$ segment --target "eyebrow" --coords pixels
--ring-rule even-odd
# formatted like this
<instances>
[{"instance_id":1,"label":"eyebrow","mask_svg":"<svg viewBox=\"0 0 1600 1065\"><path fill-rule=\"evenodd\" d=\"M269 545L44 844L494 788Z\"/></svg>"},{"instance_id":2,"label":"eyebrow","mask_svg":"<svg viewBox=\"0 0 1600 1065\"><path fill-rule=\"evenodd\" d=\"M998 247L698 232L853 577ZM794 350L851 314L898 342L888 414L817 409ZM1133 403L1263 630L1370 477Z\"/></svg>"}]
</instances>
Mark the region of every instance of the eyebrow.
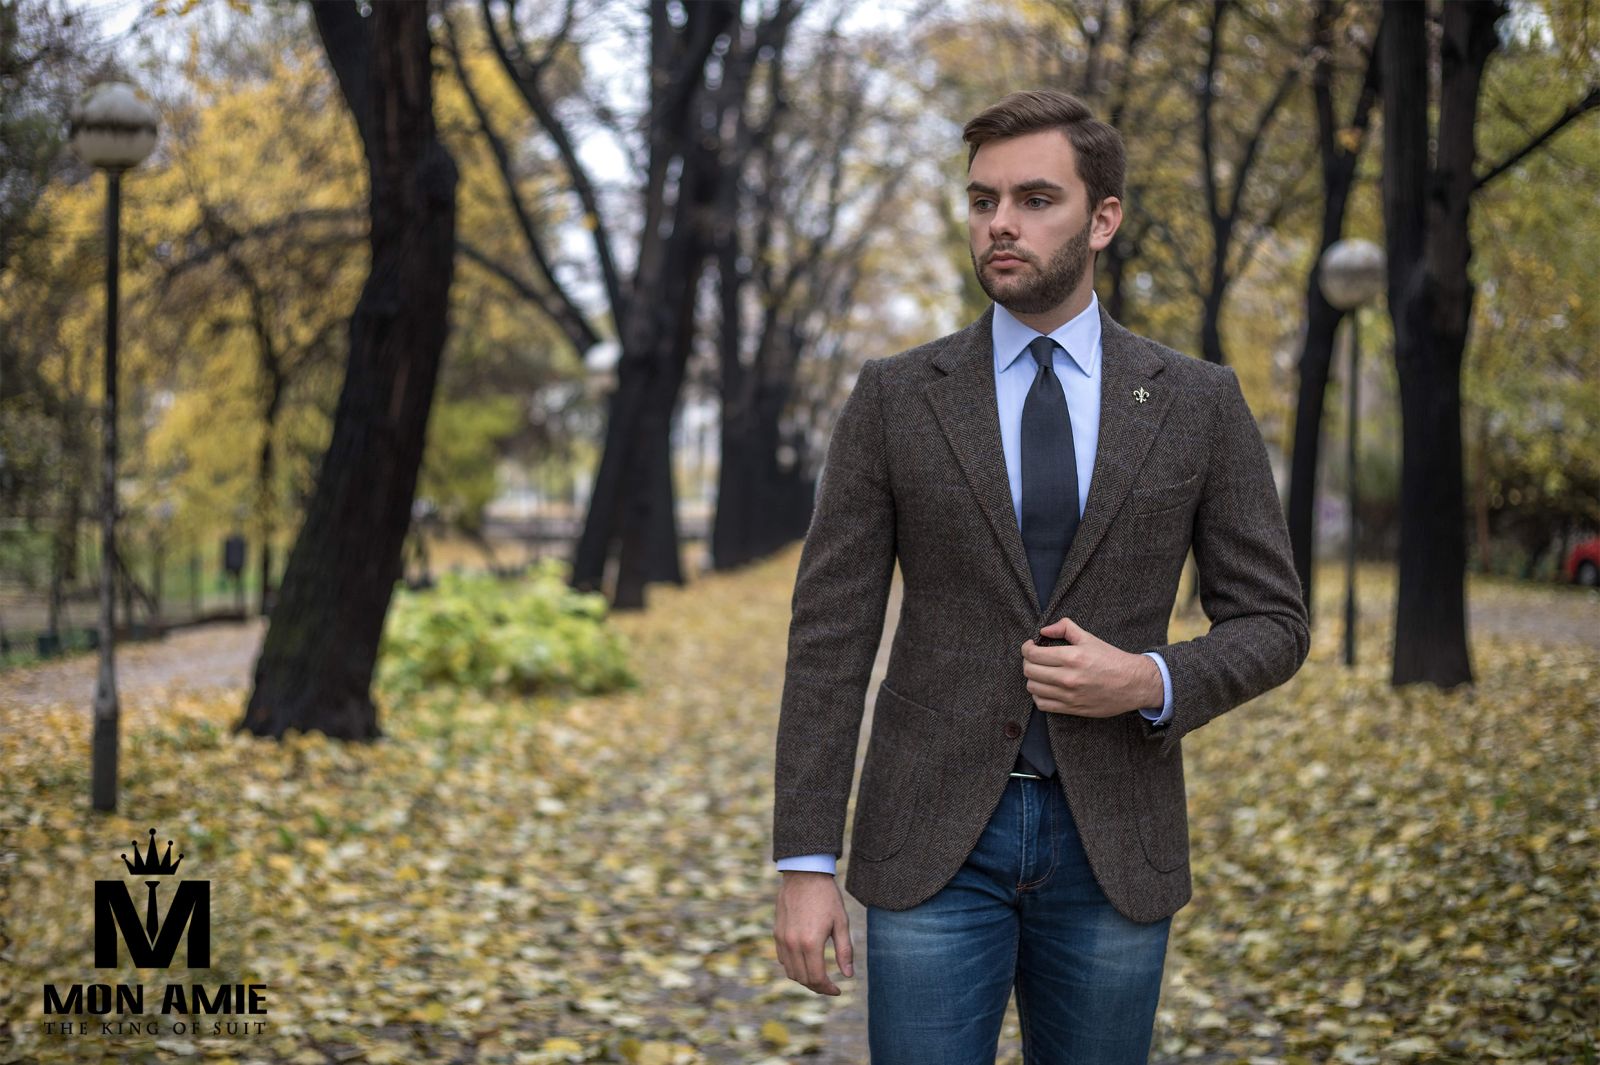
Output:
<instances>
[{"instance_id":1,"label":"eyebrow","mask_svg":"<svg viewBox=\"0 0 1600 1065\"><path fill-rule=\"evenodd\" d=\"M1066 192L1065 187L1048 179L1036 178L1020 182L1012 186L1012 192L1021 193L1042 190L1046 190L1058 192ZM969 183L966 190L969 194L975 192L997 195L999 190L980 182L974 181Z\"/></svg>"}]
</instances>

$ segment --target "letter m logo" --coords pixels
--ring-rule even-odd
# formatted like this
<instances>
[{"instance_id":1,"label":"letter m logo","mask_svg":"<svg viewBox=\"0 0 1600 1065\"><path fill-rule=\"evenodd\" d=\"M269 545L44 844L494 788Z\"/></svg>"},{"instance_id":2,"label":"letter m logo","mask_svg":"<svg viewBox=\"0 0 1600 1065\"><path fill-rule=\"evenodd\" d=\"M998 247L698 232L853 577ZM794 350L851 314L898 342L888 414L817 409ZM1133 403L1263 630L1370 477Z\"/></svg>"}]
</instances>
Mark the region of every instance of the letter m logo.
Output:
<instances>
[{"instance_id":1,"label":"letter m logo","mask_svg":"<svg viewBox=\"0 0 1600 1065\"><path fill-rule=\"evenodd\" d=\"M149 901L146 922L141 923L125 883L113 880L95 881L95 968L116 968L119 964L117 940L119 929L133 965L142 968L165 968L170 966L184 928L188 926L187 966L191 968L209 968L209 880L181 881L164 919L156 928L154 887Z\"/></svg>"}]
</instances>

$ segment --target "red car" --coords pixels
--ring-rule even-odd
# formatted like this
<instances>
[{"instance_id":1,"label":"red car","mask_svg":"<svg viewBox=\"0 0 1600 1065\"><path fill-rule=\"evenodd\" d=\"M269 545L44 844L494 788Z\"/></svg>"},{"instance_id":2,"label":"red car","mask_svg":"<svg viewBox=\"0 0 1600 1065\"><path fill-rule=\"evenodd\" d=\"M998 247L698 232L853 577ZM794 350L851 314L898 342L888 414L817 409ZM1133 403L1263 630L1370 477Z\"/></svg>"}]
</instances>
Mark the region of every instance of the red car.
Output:
<instances>
[{"instance_id":1,"label":"red car","mask_svg":"<svg viewBox=\"0 0 1600 1065\"><path fill-rule=\"evenodd\" d=\"M1580 542L1573 547L1566 560L1563 569L1563 576L1567 581L1591 588L1600 587L1600 537L1594 537Z\"/></svg>"}]
</instances>

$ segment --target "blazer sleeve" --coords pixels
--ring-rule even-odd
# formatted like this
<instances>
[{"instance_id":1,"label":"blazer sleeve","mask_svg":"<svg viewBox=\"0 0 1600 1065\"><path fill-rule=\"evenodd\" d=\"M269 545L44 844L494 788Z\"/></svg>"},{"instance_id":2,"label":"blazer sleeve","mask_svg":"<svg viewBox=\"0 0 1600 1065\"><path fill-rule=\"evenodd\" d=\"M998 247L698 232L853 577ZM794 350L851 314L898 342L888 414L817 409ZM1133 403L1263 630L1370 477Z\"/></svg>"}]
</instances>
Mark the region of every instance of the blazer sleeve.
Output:
<instances>
[{"instance_id":1,"label":"blazer sleeve","mask_svg":"<svg viewBox=\"0 0 1600 1065\"><path fill-rule=\"evenodd\" d=\"M1288 530L1263 440L1232 369L1224 366L1225 377L1213 426L1210 452L1191 540L1197 566L1199 599L1212 626L1204 636L1155 648L1167 664L1172 688L1172 714L1168 727L1147 733L1149 741L1162 740L1161 755L1166 755L1183 735L1238 705L1290 679L1304 660L1309 648L1308 616L1292 557Z\"/></svg>"},{"instance_id":2,"label":"blazer sleeve","mask_svg":"<svg viewBox=\"0 0 1600 1065\"><path fill-rule=\"evenodd\" d=\"M888 473L879 379L881 366L877 359L865 362L833 428L793 591L785 673L777 733L772 858L825 853L840 854L867 687L878 649L895 562L895 507Z\"/></svg>"}]
</instances>

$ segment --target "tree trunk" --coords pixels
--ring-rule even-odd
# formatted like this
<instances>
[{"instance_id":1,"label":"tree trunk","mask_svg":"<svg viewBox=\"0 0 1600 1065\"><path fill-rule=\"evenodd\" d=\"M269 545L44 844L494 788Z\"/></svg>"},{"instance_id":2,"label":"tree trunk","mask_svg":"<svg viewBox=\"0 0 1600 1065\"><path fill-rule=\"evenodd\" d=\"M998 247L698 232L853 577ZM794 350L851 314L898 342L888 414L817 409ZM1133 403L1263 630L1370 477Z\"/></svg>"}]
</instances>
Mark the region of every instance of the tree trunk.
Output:
<instances>
[{"instance_id":1,"label":"tree trunk","mask_svg":"<svg viewBox=\"0 0 1600 1065\"><path fill-rule=\"evenodd\" d=\"M1396 313L1395 328L1402 420L1402 457L1398 599L1392 680L1395 685L1425 681L1448 688L1472 680L1465 621L1465 520L1461 463L1460 368L1463 335L1454 338L1429 332L1430 300L1425 296L1412 301L1404 317Z\"/></svg>"},{"instance_id":2,"label":"tree trunk","mask_svg":"<svg viewBox=\"0 0 1600 1065\"><path fill-rule=\"evenodd\" d=\"M692 335L693 304L705 255L703 238L691 231L665 251L659 284L642 287L654 297L632 301L636 314L648 316L648 321L635 331L643 349L640 357L619 362L619 389L610 407L605 448L585 524L574 558L573 583L578 588L599 589L612 543L621 542L614 606L622 610L644 607L644 585L658 574L681 583L681 570L676 560L679 552L670 469L670 427L689 352L688 335ZM680 205L675 226L692 228L690 203ZM652 549L652 537L665 539Z\"/></svg>"},{"instance_id":3,"label":"tree trunk","mask_svg":"<svg viewBox=\"0 0 1600 1065\"><path fill-rule=\"evenodd\" d=\"M1203 318L1201 332L1202 354L1205 360L1219 365L1224 364L1226 360L1220 334L1220 318L1228 280L1219 269L1214 273L1212 287L1205 295L1203 302Z\"/></svg>"},{"instance_id":4,"label":"tree trunk","mask_svg":"<svg viewBox=\"0 0 1600 1065\"><path fill-rule=\"evenodd\" d=\"M256 320L259 350L267 394L263 412L263 438L258 460L257 486L255 503L258 529L261 545L258 611L260 616L269 616L276 598L272 587L273 559L273 539L275 534L273 488L276 466L275 434L286 384L278 357L271 343L266 323L261 317L259 310Z\"/></svg>"},{"instance_id":5,"label":"tree trunk","mask_svg":"<svg viewBox=\"0 0 1600 1065\"><path fill-rule=\"evenodd\" d=\"M632 479L625 507L627 517L622 532L614 606L619 609L642 609L646 606L645 587L650 581L661 580L682 584L674 489L671 473L671 421L684 373L689 344L680 336L657 351L657 367L637 427L635 445L631 450Z\"/></svg>"},{"instance_id":6,"label":"tree trunk","mask_svg":"<svg viewBox=\"0 0 1600 1065\"><path fill-rule=\"evenodd\" d=\"M645 584L657 574L682 582L670 466L670 425L690 348L699 275L712 244L710 216L723 164L719 143L701 122L707 113L704 85L710 42L739 27L738 4L705 2L685 5L683 26L672 27L666 4L651 7L651 153L638 264L630 288L627 320L619 323L623 354L618 363L618 386L608 410L605 446L582 532L574 550L571 583L580 590L600 589L613 544L621 542L614 607L643 608ZM668 203L665 178L676 160L678 169L676 199Z\"/></svg>"},{"instance_id":7,"label":"tree trunk","mask_svg":"<svg viewBox=\"0 0 1600 1065\"><path fill-rule=\"evenodd\" d=\"M1106 296L1104 302L1108 316L1119 322L1123 322L1126 308L1125 286L1127 269L1131 256L1131 242L1119 237L1106 249L1104 270L1102 274Z\"/></svg>"},{"instance_id":8,"label":"tree trunk","mask_svg":"<svg viewBox=\"0 0 1600 1065\"><path fill-rule=\"evenodd\" d=\"M271 492L275 466L274 435L276 407L275 402L270 409L264 428L264 438L259 457L256 499L258 533L261 541L260 560L260 583L258 609L260 616L269 616L272 605L271 579L273 564L272 538L274 533Z\"/></svg>"},{"instance_id":9,"label":"tree trunk","mask_svg":"<svg viewBox=\"0 0 1600 1065\"><path fill-rule=\"evenodd\" d=\"M351 320L347 372L335 413L333 432L301 530L290 553L273 616L255 672L255 686L239 728L280 738L289 728L322 731L337 738L364 739L381 735L370 690L384 618L398 577L446 329L455 239L456 165L437 137L433 116L428 7L423 4L376 4L364 20L353 3L314 4L317 29L363 139L369 166L371 271Z\"/></svg>"},{"instance_id":10,"label":"tree trunk","mask_svg":"<svg viewBox=\"0 0 1600 1065\"><path fill-rule=\"evenodd\" d=\"M1346 210L1361 149L1360 138L1354 146L1341 145L1340 137L1348 128L1364 138L1379 85L1380 60L1376 45L1368 61L1364 83L1348 127L1341 127L1335 116L1333 86L1336 7L1325 0L1317 8L1316 37L1319 46L1311 84L1317 113L1324 202L1318 254L1307 280L1304 300L1306 325L1299 362L1299 383L1290 469L1287 515L1292 551L1308 615L1314 615L1315 511L1322 425L1338 326L1344 314L1326 301L1321 289L1318 266L1322 254L1342 236Z\"/></svg>"},{"instance_id":11,"label":"tree trunk","mask_svg":"<svg viewBox=\"0 0 1600 1065\"><path fill-rule=\"evenodd\" d=\"M645 574L647 582L661 582L682 586L684 582L677 515L671 430L696 330L695 310L699 280L705 260L703 253L698 253L697 265L691 270L693 279L681 296L682 304L677 318L678 336L664 363L667 372L651 395L647 430L656 443L645 452L648 463L646 487L649 497Z\"/></svg>"},{"instance_id":12,"label":"tree trunk","mask_svg":"<svg viewBox=\"0 0 1600 1065\"><path fill-rule=\"evenodd\" d=\"M1393 320L1403 428L1398 596L1392 676L1394 686L1427 681L1445 689L1472 681L1465 608L1466 539L1461 426L1461 363L1471 311L1469 208L1474 183L1476 111L1483 69L1497 42L1495 24L1506 10L1498 1L1466 0L1445 6L1442 17L1438 130L1429 129L1427 13L1423 5L1395 4L1386 7L1381 41L1385 124L1383 203L1389 267L1389 307ZM1430 132L1438 149L1435 163L1429 161Z\"/></svg>"},{"instance_id":13,"label":"tree trunk","mask_svg":"<svg viewBox=\"0 0 1600 1065\"><path fill-rule=\"evenodd\" d=\"M648 472L651 497L650 526L647 549L649 553L646 570L649 583L666 583L682 586L685 582L681 554L681 543L676 507L676 485L674 477L670 430L671 414L667 411L668 430L661 446L650 453L651 468Z\"/></svg>"},{"instance_id":14,"label":"tree trunk","mask_svg":"<svg viewBox=\"0 0 1600 1065\"><path fill-rule=\"evenodd\" d=\"M1480 571L1486 573L1492 572L1492 557L1490 541L1490 503L1488 485L1489 438L1488 433L1488 418L1486 412L1477 418L1477 446L1478 456L1476 476L1476 535Z\"/></svg>"},{"instance_id":15,"label":"tree trunk","mask_svg":"<svg viewBox=\"0 0 1600 1065\"><path fill-rule=\"evenodd\" d=\"M1287 516L1294 562L1300 578L1303 598L1310 614L1314 595L1313 574L1315 558L1315 507L1322 424L1338 325L1343 313L1327 303L1320 290L1315 267L1308 279L1305 301L1307 322L1299 363L1299 379L1290 471Z\"/></svg>"},{"instance_id":16,"label":"tree trunk","mask_svg":"<svg viewBox=\"0 0 1600 1065\"><path fill-rule=\"evenodd\" d=\"M605 434L599 466L590 492L584 525L574 547L570 584L579 591L603 591L604 574L618 515L624 502L625 449L630 443L649 384L649 376L640 369L633 369L630 364L638 360L625 352L617 365L618 383L608 399Z\"/></svg>"}]
</instances>

